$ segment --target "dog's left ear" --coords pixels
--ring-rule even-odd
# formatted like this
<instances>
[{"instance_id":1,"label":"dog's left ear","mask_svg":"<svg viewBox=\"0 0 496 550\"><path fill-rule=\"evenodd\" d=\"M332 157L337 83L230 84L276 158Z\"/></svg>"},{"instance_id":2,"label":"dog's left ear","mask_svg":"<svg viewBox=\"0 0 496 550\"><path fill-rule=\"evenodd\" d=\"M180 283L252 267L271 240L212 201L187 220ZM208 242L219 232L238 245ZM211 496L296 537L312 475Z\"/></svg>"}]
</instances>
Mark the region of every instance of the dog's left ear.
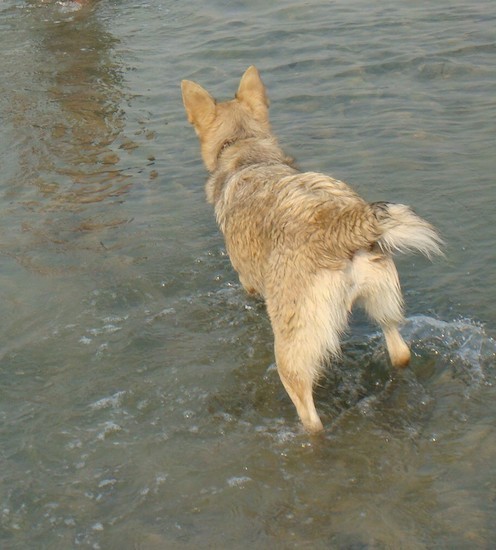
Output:
<instances>
[{"instance_id":1,"label":"dog's left ear","mask_svg":"<svg viewBox=\"0 0 496 550\"><path fill-rule=\"evenodd\" d=\"M245 72L241 79L236 96L237 99L249 107L255 117L261 122L267 122L268 118L268 112L269 102L267 96L265 87L255 66L250 66Z\"/></svg>"}]
</instances>

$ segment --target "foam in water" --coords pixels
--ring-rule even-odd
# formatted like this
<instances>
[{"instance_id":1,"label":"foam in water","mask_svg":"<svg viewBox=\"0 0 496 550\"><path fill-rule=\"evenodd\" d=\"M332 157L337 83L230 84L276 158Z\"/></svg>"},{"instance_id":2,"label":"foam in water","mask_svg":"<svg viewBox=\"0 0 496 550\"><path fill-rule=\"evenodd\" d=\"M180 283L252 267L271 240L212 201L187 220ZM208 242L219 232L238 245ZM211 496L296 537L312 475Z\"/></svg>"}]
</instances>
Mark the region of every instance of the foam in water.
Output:
<instances>
[{"instance_id":1,"label":"foam in water","mask_svg":"<svg viewBox=\"0 0 496 550\"><path fill-rule=\"evenodd\" d=\"M119 391L114 394L110 396L102 398L95 402L90 405L90 409L97 410L109 408L116 408L120 406L122 402L122 400L126 393L126 391Z\"/></svg>"}]
</instances>

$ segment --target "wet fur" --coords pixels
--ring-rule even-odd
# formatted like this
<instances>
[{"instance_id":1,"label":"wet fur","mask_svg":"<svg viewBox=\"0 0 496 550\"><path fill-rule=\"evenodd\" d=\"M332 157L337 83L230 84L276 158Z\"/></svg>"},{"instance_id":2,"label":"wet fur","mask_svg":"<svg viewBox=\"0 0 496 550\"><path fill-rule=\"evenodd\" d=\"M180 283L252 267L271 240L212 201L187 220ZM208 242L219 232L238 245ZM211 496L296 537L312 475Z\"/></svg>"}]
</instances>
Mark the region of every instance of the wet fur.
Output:
<instances>
[{"instance_id":1,"label":"wet fur","mask_svg":"<svg viewBox=\"0 0 496 550\"><path fill-rule=\"evenodd\" d=\"M348 314L355 302L360 301L369 315L383 329L391 363L397 367L407 366L411 352L397 329L403 320L403 303L397 272L391 256L394 251L418 250L428 256L440 252L440 239L434 228L404 205L385 203L367 203L343 182L317 172L300 173L291 158L285 155L270 129L266 91L256 68L252 66L243 75L234 100L219 103L198 84L186 80L182 82L183 99L188 118L199 137L203 161L210 174L206 186L207 200L214 205L217 221L224 235L228 254L244 288L251 294L258 294L265 299L274 334L276 363L281 380L296 408L304 427L310 432L319 432L323 427L314 405L313 388L321 373L324 357L340 353L339 337L347 327Z\"/></svg>"}]
</instances>

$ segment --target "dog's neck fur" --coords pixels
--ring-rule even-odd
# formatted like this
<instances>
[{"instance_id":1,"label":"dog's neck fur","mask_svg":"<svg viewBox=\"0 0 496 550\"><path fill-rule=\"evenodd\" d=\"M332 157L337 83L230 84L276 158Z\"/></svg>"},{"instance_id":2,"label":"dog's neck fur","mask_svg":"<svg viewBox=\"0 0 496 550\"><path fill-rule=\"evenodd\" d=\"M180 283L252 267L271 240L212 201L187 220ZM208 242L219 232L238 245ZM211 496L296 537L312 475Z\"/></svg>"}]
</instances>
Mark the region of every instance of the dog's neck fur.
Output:
<instances>
[{"instance_id":1,"label":"dog's neck fur","mask_svg":"<svg viewBox=\"0 0 496 550\"><path fill-rule=\"evenodd\" d=\"M297 171L295 164L293 159L285 154L279 146L275 137L270 135L262 138L258 137L254 137L235 140L229 140L224 143L221 148L218 155L216 167L208 179L206 185L206 193L208 202L215 206L221 195L224 186L232 176L244 169L257 165L275 165L273 164L286 165L292 171Z\"/></svg>"}]
</instances>

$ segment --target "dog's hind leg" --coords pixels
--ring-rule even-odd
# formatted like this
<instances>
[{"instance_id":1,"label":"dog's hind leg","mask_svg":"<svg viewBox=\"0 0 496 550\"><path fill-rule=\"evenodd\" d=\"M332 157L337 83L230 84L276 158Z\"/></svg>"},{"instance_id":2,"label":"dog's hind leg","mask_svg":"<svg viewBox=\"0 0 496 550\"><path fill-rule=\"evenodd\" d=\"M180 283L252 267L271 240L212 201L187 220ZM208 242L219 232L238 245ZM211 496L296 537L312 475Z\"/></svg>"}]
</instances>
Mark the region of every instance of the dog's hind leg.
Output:
<instances>
[{"instance_id":1,"label":"dog's hind leg","mask_svg":"<svg viewBox=\"0 0 496 550\"><path fill-rule=\"evenodd\" d=\"M315 407L313 396L313 388L318 375L317 365L312 365L308 358L301 357L301 350L296 349L293 343L280 337L275 337L275 350L277 369L281 380L285 388L295 407L303 425L308 432L312 433L316 433L322 430L323 426Z\"/></svg>"},{"instance_id":2,"label":"dog's hind leg","mask_svg":"<svg viewBox=\"0 0 496 550\"><path fill-rule=\"evenodd\" d=\"M271 319L275 340L275 352L277 368L282 382L295 407L306 430L312 433L321 431L323 426L316 410L313 398L313 388L319 377L327 353L339 354L339 335L345 328L347 317L342 272L325 272L319 275L291 277L291 281L279 281L267 297L267 308Z\"/></svg>"},{"instance_id":3,"label":"dog's hind leg","mask_svg":"<svg viewBox=\"0 0 496 550\"><path fill-rule=\"evenodd\" d=\"M398 329L398 324L390 325L383 325L382 328L385 336L386 344L392 365L397 368L402 368L407 367L410 361L411 355L410 349L402 337Z\"/></svg>"},{"instance_id":4,"label":"dog's hind leg","mask_svg":"<svg viewBox=\"0 0 496 550\"><path fill-rule=\"evenodd\" d=\"M358 294L361 299L368 314L372 319L379 323L385 335L386 344L392 365L398 368L406 367L410 360L410 351L397 328L403 321L403 301L397 271L392 258L386 256L363 253L356 255L353 261L354 267L354 277L359 289Z\"/></svg>"}]
</instances>

